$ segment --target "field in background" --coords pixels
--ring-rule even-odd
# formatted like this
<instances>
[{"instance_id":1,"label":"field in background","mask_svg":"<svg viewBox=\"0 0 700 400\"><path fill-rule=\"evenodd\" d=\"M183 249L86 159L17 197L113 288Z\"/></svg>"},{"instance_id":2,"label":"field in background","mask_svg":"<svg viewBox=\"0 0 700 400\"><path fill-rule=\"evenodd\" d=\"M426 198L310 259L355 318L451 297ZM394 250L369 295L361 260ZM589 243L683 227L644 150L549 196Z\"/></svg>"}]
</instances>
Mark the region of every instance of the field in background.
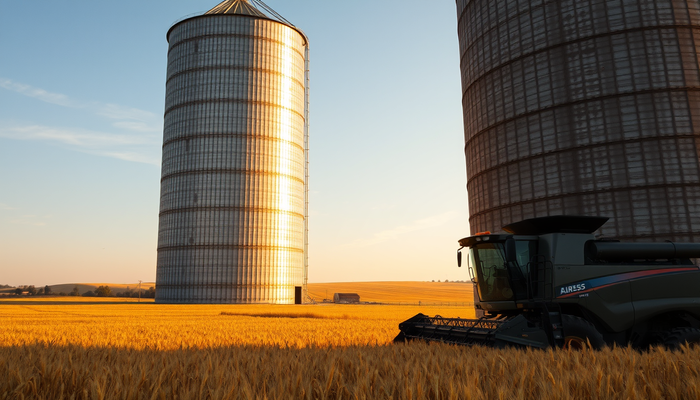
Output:
<instances>
[{"instance_id":1,"label":"field in background","mask_svg":"<svg viewBox=\"0 0 700 400\"><path fill-rule=\"evenodd\" d=\"M472 283L456 282L339 282L337 283L308 283L309 295L317 302L321 302L325 299L332 299L334 293L359 293L362 302L399 303L466 303L473 304ZM86 292L94 291L100 286L109 286L113 294L127 289L136 290L139 283L124 284L116 283L66 283L68 284L49 285L54 295L61 292L70 293L77 285L81 295ZM155 286L155 282L143 282L141 286L142 290L147 290L150 286ZM14 293L15 288L0 289L0 293Z\"/></svg>"},{"instance_id":2,"label":"field in background","mask_svg":"<svg viewBox=\"0 0 700 400\"><path fill-rule=\"evenodd\" d=\"M52 295L48 296L24 296L18 297L14 296L6 297L0 297L0 308L4 305L59 305L63 306L70 305L86 305L91 304L96 305L121 304L138 303L140 299L136 298L106 297L92 297L70 296L57 296ZM141 298L140 303L153 303L156 301L152 298Z\"/></svg>"},{"instance_id":3,"label":"field in background","mask_svg":"<svg viewBox=\"0 0 700 400\"><path fill-rule=\"evenodd\" d=\"M308 283L308 293L315 301L320 302L324 299L333 299L333 293L358 293L362 302L396 303L400 302L419 303L458 303L471 306L473 302L472 284L459 282L341 282L337 283Z\"/></svg>"},{"instance_id":4,"label":"field in background","mask_svg":"<svg viewBox=\"0 0 700 400\"><path fill-rule=\"evenodd\" d=\"M155 398L308 399L576 399L587 398L614 399L700 398L700 348L671 352L659 349L641 353L628 349L607 349L599 352L504 350L419 343L391 344L399 322L419 312L472 318L472 307L451 307L352 305L257 306L163 305L144 303L99 302L93 298L83 303L60 303L0 300L0 398L38 398L137 399Z\"/></svg>"}]
</instances>

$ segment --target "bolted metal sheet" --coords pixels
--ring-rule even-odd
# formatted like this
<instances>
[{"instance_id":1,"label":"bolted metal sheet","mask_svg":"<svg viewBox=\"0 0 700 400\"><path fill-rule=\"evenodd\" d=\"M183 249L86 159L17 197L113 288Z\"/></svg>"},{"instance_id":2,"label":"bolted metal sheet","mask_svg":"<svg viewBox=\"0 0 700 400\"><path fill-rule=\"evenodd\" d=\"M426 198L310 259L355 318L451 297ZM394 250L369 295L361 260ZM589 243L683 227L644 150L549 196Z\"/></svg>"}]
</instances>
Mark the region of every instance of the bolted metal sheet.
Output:
<instances>
[{"instance_id":1,"label":"bolted metal sheet","mask_svg":"<svg viewBox=\"0 0 700 400\"><path fill-rule=\"evenodd\" d=\"M306 209L307 184L306 73L306 38L295 28L266 17L247 13L197 16L177 23L168 33L169 44L165 107L157 270L157 303L258 303L291 304L295 303L295 287L305 287ZM245 2L233 1L240 6L253 7Z\"/></svg>"},{"instance_id":2,"label":"bolted metal sheet","mask_svg":"<svg viewBox=\"0 0 700 400\"><path fill-rule=\"evenodd\" d=\"M522 1L457 0L465 135L465 145L471 232L492 231L515 221L550 215L583 215L612 217L600 231L604 236L639 241L694 241L700 239L700 168L697 160L700 143L700 77L696 44L700 42L700 10L695 0L600 0Z\"/></svg>"}]
</instances>

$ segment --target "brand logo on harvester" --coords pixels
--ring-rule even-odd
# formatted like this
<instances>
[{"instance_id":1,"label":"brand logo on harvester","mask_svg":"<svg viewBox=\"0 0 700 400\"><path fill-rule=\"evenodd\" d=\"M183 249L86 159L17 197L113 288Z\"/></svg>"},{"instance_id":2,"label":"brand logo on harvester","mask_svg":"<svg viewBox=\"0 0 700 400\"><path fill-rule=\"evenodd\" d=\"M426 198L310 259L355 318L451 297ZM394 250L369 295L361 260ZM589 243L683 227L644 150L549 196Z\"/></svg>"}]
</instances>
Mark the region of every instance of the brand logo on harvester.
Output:
<instances>
[{"instance_id":1,"label":"brand logo on harvester","mask_svg":"<svg viewBox=\"0 0 700 400\"><path fill-rule=\"evenodd\" d=\"M560 290L559 296L563 295L577 292L586 290L588 288L587 287L586 283L581 283L577 284L566 286L561 287Z\"/></svg>"}]
</instances>

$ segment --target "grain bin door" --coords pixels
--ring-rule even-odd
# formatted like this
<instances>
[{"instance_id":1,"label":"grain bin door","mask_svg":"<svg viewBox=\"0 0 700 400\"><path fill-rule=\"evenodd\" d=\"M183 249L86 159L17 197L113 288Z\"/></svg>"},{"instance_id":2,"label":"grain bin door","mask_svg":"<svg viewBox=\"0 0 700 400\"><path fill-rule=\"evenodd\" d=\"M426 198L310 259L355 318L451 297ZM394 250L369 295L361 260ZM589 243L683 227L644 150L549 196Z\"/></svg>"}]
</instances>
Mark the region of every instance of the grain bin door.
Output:
<instances>
[{"instance_id":1,"label":"grain bin door","mask_svg":"<svg viewBox=\"0 0 700 400\"><path fill-rule=\"evenodd\" d=\"M302 304L302 287L300 286L296 286L295 289L295 304Z\"/></svg>"}]
</instances>

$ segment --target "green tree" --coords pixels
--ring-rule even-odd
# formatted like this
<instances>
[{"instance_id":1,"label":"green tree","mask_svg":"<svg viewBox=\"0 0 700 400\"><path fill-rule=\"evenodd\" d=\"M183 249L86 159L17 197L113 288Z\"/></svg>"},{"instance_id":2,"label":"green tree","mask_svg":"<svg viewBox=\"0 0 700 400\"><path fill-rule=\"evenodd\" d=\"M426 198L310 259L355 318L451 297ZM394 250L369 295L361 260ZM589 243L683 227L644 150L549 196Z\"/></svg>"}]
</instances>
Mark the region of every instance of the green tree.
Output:
<instances>
[{"instance_id":1,"label":"green tree","mask_svg":"<svg viewBox=\"0 0 700 400\"><path fill-rule=\"evenodd\" d=\"M31 285L26 288L28 289L26 289L29 295L35 295L37 294L37 290L34 285Z\"/></svg>"},{"instance_id":2,"label":"green tree","mask_svg":"<svg viewBox=\"0 0 700 400\"><path fill-rule=\"evenodd\" d=\"M80 296L80 292L78 286L75 286L70 293L70 296Z\"/></svg>"},{"instance_id":3,"label":"green tree","mask_svg":"<svg viewBox=\"0 0 700 400\"><path fill-rule=\"evenodd\" d=\"M19 287L15 289L15 294L18 295L22 295L24 290L20 287Z\"/></svg>"},{"instance_id":4,"label":"green tree","mask_svg":"<svg viewBox=\"0 0 700 400\"><path fill-rule=\"evenodd\" d=\"M48 286L50 285L46 285L44 288L44 294L48 295L52 294L52 289Z\"/></svg>"},{"instance_id":5,"label":"green tree","mask_svg":"<svg viewBox=\"0 0 700 400\"><path fill-rule=\"evenodd\" d=\"M111 296L111 289L108 287L110 286L99 286L95 291L96 296L99 297L107 297Z\"/></svg>"}]
</instances>

